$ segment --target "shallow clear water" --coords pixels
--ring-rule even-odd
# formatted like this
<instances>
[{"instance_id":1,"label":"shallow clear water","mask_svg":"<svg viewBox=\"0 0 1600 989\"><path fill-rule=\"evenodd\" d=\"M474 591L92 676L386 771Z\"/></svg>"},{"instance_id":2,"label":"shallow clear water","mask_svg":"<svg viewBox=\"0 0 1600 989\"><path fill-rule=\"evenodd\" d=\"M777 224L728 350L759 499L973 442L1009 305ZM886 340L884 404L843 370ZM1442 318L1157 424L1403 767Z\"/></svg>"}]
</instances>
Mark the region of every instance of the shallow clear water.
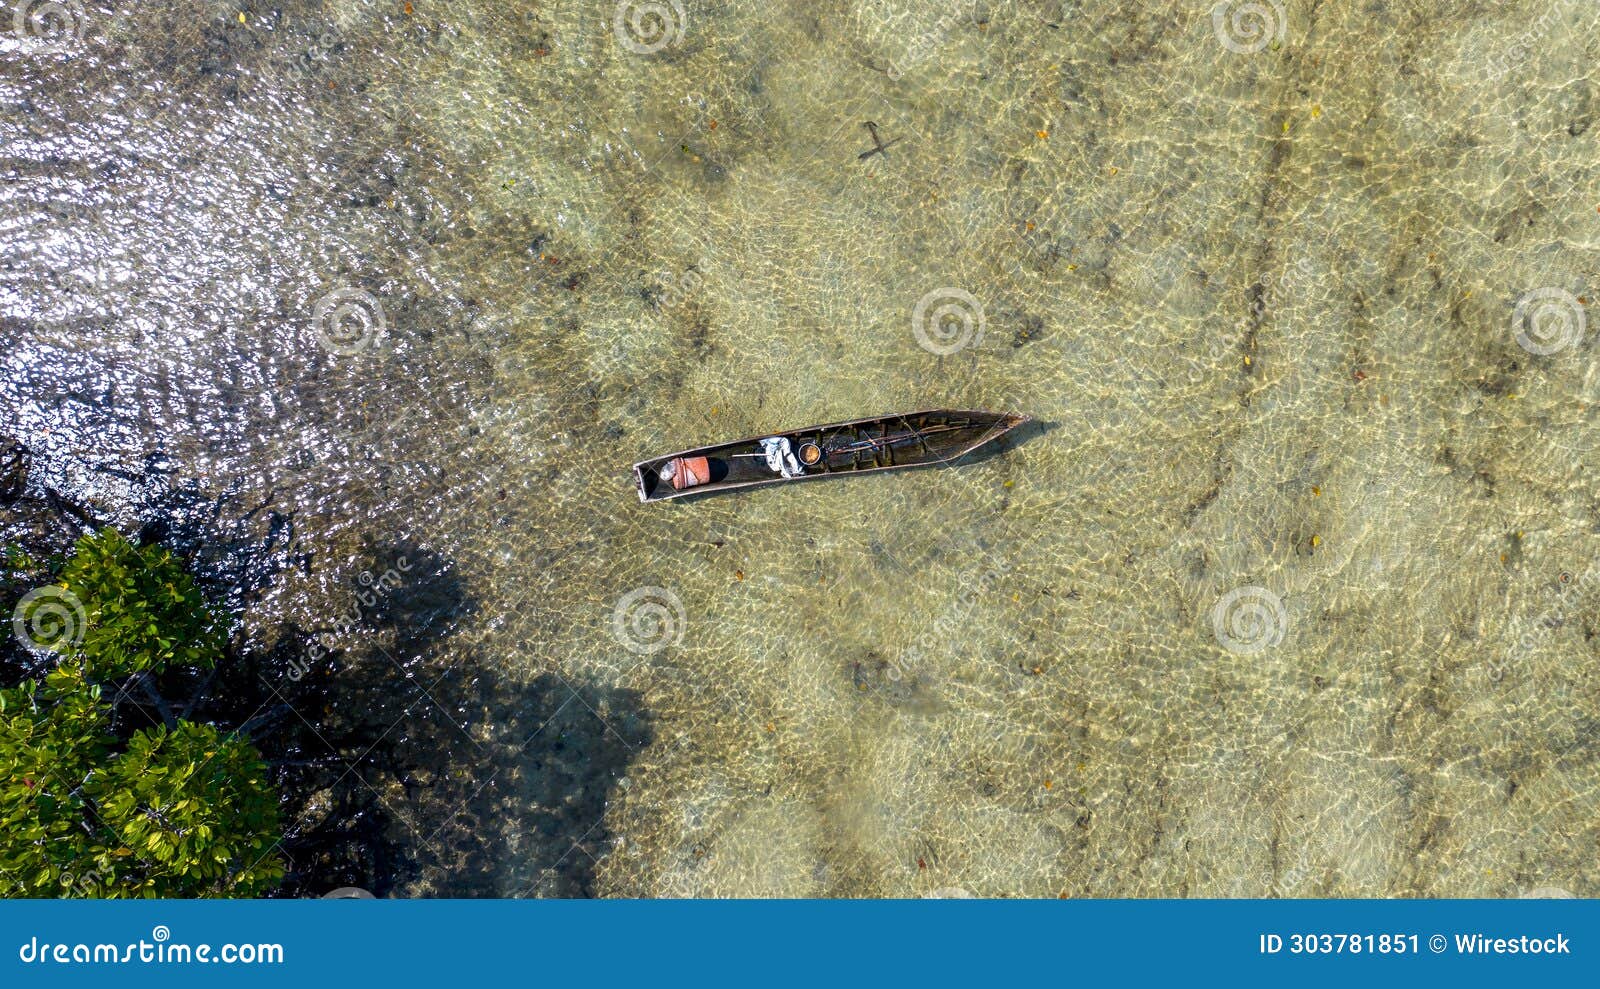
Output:
<instances>
[{"instance_id":1,"label":"shallow clear water","mask_svg":"<svg viewBox=\"0 0 1600 989\"><path fill-rule=\"evenodd\" d=\"M64 5L66 38L12 20L1 44L0 402L32 457L31 484L69 492L128 526L172 515L204 567L263 584L236 600L246 632L265 644L357 608L339 672L364 684L298 716L375 796L405 862L392 893L497 895L1516 895L1538 888L1597 891L1597 545L1594 337L1586 323L1596 269L1596 10L1581 3L1318 3L1248 4L993 2L664 2L671 24L629 21L639 3L340 3ZM816 422L940 406L1024 410L1048 425L975 465L640 506L627 466L659 452ZM389 773L341 735L356 720L415 751L428 771ZM358 594L404 558L407 594L374 611ZM964 308L966 330L916 313Z\"/></svg>"}]
</instances>

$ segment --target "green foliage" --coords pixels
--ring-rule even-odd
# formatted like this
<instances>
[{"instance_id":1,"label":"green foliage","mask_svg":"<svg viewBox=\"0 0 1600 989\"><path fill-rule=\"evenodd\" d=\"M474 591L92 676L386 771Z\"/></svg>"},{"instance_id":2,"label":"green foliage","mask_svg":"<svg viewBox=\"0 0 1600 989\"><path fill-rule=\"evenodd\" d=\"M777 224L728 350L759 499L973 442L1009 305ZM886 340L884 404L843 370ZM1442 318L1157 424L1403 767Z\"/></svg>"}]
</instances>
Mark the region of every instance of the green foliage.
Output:
<instances>
[{"instance_id":1,"label":"green foliage","mask_svg":"<svg viewBox=\"0 0 1600 989\"><path fill-rule=\"evenodd\" d=\"M172 665L211 666L223 649L221 625L177 560L159 547L137 548L112 530L81 538L57 582L70 596L48 586L53 607L65 602L82 611L64 623L37 623L42 627L66 629L45 645L67 657L43 679L0 691L0 896L188 897L257 895L281 881L283 865L274 850L280 831L277 797L259 753L248 741L206 725L175 719L120 740L112 731L112 706L101 683L158 673Z\"/></svg>"},{"instance_id":2,"label":"green foliage","mask_svg":"<svg viewBox=\"0 0 1600 989\"><path fill-rule=\"evenodd\" d=\"M124 850L118 885L127 885L133 895L164 897L204 895L210 891L249 897L272 887L283 877L282 864L273 852L279 831L277 798L266 777L266 768L253 746L236 736L222 737L212 726L181 722L172 731L162 727L135 733L124 752L90 775L83 790L94 803L101 828L110 833L111 865Z\"/></svg>"},{"instance_id":3,"label":"green foliage","mask_svg":"<svg viewBox=\"0 0 1600 989\"><path fill-rule=\"evenodd\" d=\"M74 647L66 634L38 644L64 655L82 658L91 679L106 680L142 671L160 672L171 665L212 667L225 645L224 625L209 608L195 583L172 553L157 545L138 547L110 528L80 538L56 582L73 595L82 609L81 641Z\"/></svg>"},{"instance_id":4,"label":"green foliage","mask_svg":"<svg viewBox=\"0 0 1600 989\"><path fill-rule=\"evenodd\" d=\"M272 851L280 831L276 797L256 748L237 736L224 736L211 726L180 721L174 729L159 727L136 732L118 752L109 731L100 689L84 680L80 668L64 666L39 683L0 692L0 893L10 896L181 897L255 895L273 887L282 877L282 863Z\"/></svg>"},{"instance_id":5,"label":"green foliage","mask_svg":"<svg viewBox=\"0 0 1600 989\"><path fill-rule=\"evenodd\" d=\"M101 762L111 741L105 710L77 668L63 668L48 675L43 684L31 681L16 689L0 690L0 893L15 895L8 887L40 896L62 895L75 882L75 872L88 854L91 843L83 825L87 808L79 787L95 765Z\"/></svg>"}]
</instances>

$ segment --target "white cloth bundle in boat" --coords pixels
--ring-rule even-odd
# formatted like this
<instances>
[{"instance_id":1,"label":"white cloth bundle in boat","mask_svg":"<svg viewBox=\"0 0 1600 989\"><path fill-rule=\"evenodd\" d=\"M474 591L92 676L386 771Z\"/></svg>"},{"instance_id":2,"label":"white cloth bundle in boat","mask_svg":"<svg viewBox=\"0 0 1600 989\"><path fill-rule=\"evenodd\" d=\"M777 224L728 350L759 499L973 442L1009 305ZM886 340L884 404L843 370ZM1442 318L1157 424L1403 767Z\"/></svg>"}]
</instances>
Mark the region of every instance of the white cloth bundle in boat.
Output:
<instances>
[{"instance_id":1,"label":"white cloth bundle in boat","mask_svg":"<svg viewBox=\"0 0 1600 989\"><path fill-rule=\"evenodd\" d=\"M804 472L793 452L790 441L784 437L769 437L760 441L769 468L779 473L785 478L792 478L802 476Z\"/></svg>"}]
</instances>

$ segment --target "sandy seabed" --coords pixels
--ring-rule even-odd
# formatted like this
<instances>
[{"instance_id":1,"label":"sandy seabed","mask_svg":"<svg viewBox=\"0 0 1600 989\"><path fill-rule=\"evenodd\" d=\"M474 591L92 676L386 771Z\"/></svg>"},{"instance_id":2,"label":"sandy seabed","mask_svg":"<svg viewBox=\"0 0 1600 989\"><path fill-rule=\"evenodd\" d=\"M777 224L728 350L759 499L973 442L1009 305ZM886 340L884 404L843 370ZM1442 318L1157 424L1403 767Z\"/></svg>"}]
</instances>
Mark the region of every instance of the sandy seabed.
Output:
<instances>
[{"instance_id":1,"label":"sandy seabed","mask_svg":"<svg viewBox=\"0 0 1600 989\"><path fill-rule=\"evenodd\" d=\"M1051 2L289 2L265 11L241 5L71 3L65 36L14 18L1 44L0 403L51 479L114 512L132 500L123 476L154 458L243 509L272 498L317 564L285 570L242 616L262 632L341 609L395 546L427 547L471 598L442 635L356 634L349 647L399 653L457 733L418 733L448 764L421 782L373 779L414 862L397 894L667 896L1500 896L1600 892L1600 676L1595 333L1588 324L1600 229L1595 121L1598 8L1579 2ZM650 455L781 428L926 407L1017 409L1045 424L977 465L640 506L627 466ZM435 685L461 675L509 688L443 704Z\"/></svg>"}]
</instances>

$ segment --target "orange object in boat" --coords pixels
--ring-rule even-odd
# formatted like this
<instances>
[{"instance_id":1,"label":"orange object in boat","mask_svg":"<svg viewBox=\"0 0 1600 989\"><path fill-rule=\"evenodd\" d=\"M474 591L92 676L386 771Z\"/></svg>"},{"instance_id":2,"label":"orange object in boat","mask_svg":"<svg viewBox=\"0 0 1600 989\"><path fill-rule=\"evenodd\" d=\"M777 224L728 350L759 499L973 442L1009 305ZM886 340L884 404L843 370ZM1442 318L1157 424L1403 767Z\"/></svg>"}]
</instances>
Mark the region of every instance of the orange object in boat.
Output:
<instances>
[{"instance_id":1,"label":"orange object in boat","mask_svg":"<svg viewBox=\"0 0 1600 989\"><path fill-rule=\"evenodd\" d=\"M710 480L710 469L707 456L674 458L662 467L661 476L670 482L675 490L681 490L703 484Z\"/></svg>"}]
</instances>

